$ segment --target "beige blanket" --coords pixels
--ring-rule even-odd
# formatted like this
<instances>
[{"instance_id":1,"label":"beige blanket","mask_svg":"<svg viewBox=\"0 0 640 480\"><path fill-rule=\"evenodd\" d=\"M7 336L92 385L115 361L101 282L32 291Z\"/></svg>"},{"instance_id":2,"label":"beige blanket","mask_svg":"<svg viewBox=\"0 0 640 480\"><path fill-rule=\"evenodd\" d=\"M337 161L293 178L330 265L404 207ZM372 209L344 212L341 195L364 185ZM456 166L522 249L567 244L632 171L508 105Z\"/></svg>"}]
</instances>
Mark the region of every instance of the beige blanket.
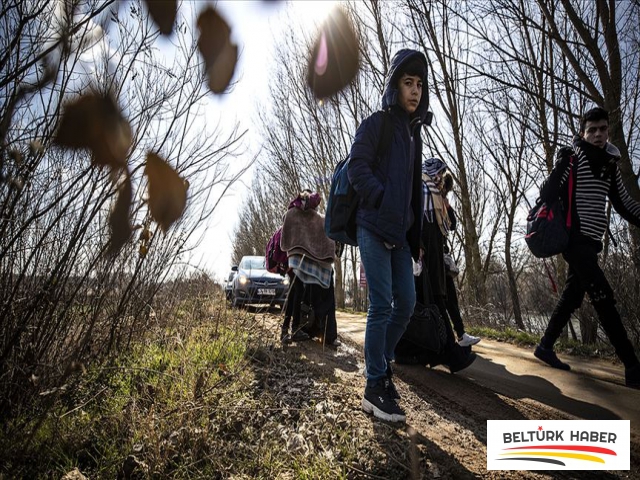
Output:
<instances>
[{"instance_id":1,"label":"beige blanket","mask_svg":"<svg viewBox=\"0 0 640 480\"><path fill-rule=\"evenodd\" d=\"M301 249L314 260L325 262L333 262L335 255L335 242L327 237L324 230L324 216L312 209L304 210L295 207L289 209L285 215L280 246L283 251L288 252L294 248L299 254Z\"/></svg>"}]
</instances>

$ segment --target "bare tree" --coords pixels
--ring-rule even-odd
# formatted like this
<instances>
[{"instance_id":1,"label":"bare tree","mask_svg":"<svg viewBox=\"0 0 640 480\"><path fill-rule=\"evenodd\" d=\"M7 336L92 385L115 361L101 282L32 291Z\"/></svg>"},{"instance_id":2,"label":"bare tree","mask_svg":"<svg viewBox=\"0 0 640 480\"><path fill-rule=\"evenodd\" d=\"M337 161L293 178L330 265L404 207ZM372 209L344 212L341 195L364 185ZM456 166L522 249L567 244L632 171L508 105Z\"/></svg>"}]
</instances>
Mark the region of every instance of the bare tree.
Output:
<instances>
[{"instance_id":1,"label":"bare tree","mask_svg":"<svg viewBox=\"0 0 640 480\"><path fill-rule=\"evenodd\" d=\"M320 102L315 99L305 83L306 67L312 40L307 34L296 29L294 19L287 40L279 44L277 57L281 60L273 73L275 79L271 83L271 108L262 112L260 116L264 140L264 153L259 161L259 177L262 185L267 185L266 190L273 192L272 201L286 204L304 188L311 188L327 198L330 178L335 164L348 154L353 135L360 122L373 111L380 98L387 66L380 62L378 52L371 51L367 28L371 27L388 60L388 55L382 30L381 4L372 1L369 12L374 18L352 6L346 7L360 31L360 48L363 60L360 75L354 82L333 98ZM358 298L358 257L356 249L346 249L343 262L336 262L336 299L339 306L345 306L345 289L347 283L351 285L350 289ZM376 78L376 88L372 90L372 78ZM261 214L256 210L253 215Z\"/></svg>"},{"instance_id":2,"label":"bare tree","mask_svg":"<svg viewBox=\"0 0 640 480\"><path fill-rule=\"evenodd\" d=\"M566 57L579 80L579 85L587 92L590 99L610 112L610 139L620 150L622 158L619 164L625 186L634 198L640 199L640 189L638 185L638 174L634 170L630 154L630 144L636 144L635 135L629 128L637 119L636 109L640 93L637 88L640 53L637 42L640 8L637 3L628 2L622 3L600 0L591 4L573 5L567 0L561 0L562 12L568 19L568 25L559 25L551 9L551 2L539 0L538 5L549 25L549 30L554 41ZM640 230L631 226L632 254L636 268L640 274ZM581 42L570 42L576 35ZM636 292L640 292L640 283L636 282Z\"/></svg>"},{"instance_id":3,"label":"bare tree","mask_svg":"<svg viewBox=\"0 0 640 480\"><path fill-rule=\"evenodd\" d=\"M229 170L229 156L239 152L241 136L237 129L226 130L202 122L205 90L189 19L179 18L181 35L170 68L153 47L158 34L140 3L132 2L120 10L115 2L71 4L69 11L58 10L59 3L30 4L12 2L3 5L2 82L0 89L3 144L1 148L0 239L0 377L3 411L17 398L26 401L43 388L63 381L70 372L69 367L93 359L103 359L146 332L155 294L169 274L180 276L190 249L195 245L194 230L214 211L218 200L212 186L224 189L238 177ZM107 256L109 215L123 180L93 165L87 151L69 151L53 144L64 104L90 88L115 96L134 133L127 166L133 182L134 207L131 214L137 235L117 256ZM147 151L160 152L190 184L188 213L169 231L161 233L151 218L145 194L147 187L142 171Z\"/></svg>"}]
</instances>

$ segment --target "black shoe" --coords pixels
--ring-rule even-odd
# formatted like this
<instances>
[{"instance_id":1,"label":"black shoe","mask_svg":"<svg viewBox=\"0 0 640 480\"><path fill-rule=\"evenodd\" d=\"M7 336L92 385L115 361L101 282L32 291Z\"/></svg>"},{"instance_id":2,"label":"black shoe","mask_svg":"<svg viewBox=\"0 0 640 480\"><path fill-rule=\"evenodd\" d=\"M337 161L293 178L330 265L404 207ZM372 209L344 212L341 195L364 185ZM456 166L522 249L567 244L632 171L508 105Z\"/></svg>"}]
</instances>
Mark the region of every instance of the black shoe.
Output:
<instances>
[{"instance_id":1,"label":"black shoe","mask_svg":"<svg viewBox=\"0 0 640 480\"><path fill-rule=\"evenodd\" d=\"M548 349L543 347L542 345L538 345L534 352L534 356L536 357L550 366L558 369L568 371L571 369L570 365L565 363L560 360L552 349Z\"/></svg>"},{"instance_id":2,"label":"black shoe","mask_svg":"<svg viewBox=\"0 0 640 480\"><path fill-rule=\"evenodd\" d=\"M477 356L474 352L468 352L465 356L461 358L457 361L455 363L453 362L448 365L449 369L452 374L460 371L468 367L476 360Z\"/></svg>"},{"instance_id":3,"label":"black shoe","mask_svg":"<svg viewBox=\"0 0 640 480\"><path fill-rule=\"evenodd\" d=\"M386 372L387 378L387 389L391 398L398 401L401 397L395 386L395 385L392 379L393 375L393 371L391 365L387 362L387 368Z\"/></svg>"},{"instance_id":4,"label":"black shoe","mask_svg":"<svg viewBox=\"0 0 640 480\"><path fill-rule=\"evenodd\" d=\"M380 380L373 386L366 386L364 396L362 402L362 407L365 412L373 414L374 417L391 422L406 422L406 417L405 412L401 409L394 399L391 398L388 389L388 382L386 378Z\"/></svg>"},{"instance_id":5,"label":"black shoe","mask_svg":"<svg viewBox=\"0 0 640 480\"><path fill-rule=\"evenodd\" d=\"M291 343L291 337L288 332L288 329L282 328L281 331L280 339L282 343Z\"/></svg>"},{"instance_id":6,"label":"black shoe","mask_svg":"<svg viewBox=\"0 0 640 480\"><path fill-rule=\"evenodd\" d=\"M637 364L633 367L625 369L625 385L630 388L640 389L640 364Z\"/></svg>"},{"instance_id":7,"label":"black shoe","mask_svg":"<svg viewBox=\"0 0 640 480\"><path fill-rule=\"evenodd\" d=\"M291 337L292 342L293 341L302 341L309 340L310 338L308 334L301 330L296 330Z\"/></svg>"}]
</instances>

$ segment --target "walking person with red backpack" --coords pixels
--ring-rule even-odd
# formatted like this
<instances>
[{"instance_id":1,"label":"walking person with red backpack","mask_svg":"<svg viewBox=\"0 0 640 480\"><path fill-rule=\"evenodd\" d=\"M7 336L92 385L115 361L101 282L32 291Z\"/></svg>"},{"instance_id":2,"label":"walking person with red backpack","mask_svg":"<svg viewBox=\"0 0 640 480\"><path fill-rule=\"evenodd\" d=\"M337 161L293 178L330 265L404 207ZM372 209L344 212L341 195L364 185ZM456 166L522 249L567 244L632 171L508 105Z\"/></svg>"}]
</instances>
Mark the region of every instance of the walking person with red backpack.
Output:
<instances>
[{"instance_id":1,"label":"walking person with red backpack","mask_svg":"<svg viewBox=\"0 0 640 480\"><path fill-rule=\"evenodd\" d=\"M617 163L620 158L619 150L608 141L609 120L607 111L601 108L593 108L585 113L581 119L580 134L571 147L565 147L559 151L554 169L540 191L540 200L550 203L560 194L564 205L571 205L572 221L568 246L562 255L570 267L564 289L543 336L534 353L536 357L552 367L570 371L570 365L561 361L553 350L553 346L570 320L571 315L582 303L585 293L589 295L603 329L625 367L625 382L627 387L640 388L640 363L626 332L615 304L614 293L598 263L598 253L603 249L602 240L607 228L606 201L608 197L616 211L626 220L636 226L640 226L640 203L632 199L624 186ZM575 181L572 202L568 198L568 186L572 169Z\"/></svg>"},{"instance_id":2,"label":"walking person with red backpack","mask_svg":"<svg viewBox=\"0 0 640 480\"><path fill-rule=\"evenodd\" d=\"M405 330L414 309L416 298L413 277L412 257L418 260L422 211L422 193L420 171L422 150L421 127L429 118L427 93L422 91L427 79L427 61L425 55L415 50L404 49L397 52L391 61L382 99L383 112L376 112L364 120L357 130L351 149L348 167L348 177L360 200L356 212L357 240L369 287L369 301L364 348L367 380L362 405L364 411L384 420L404 423L406 414L398 404L399 395L392 379L391 363L395 347ZM386 125L392 126L391 140L382 153L377 150Z\"/></svg>"}]
</instances>

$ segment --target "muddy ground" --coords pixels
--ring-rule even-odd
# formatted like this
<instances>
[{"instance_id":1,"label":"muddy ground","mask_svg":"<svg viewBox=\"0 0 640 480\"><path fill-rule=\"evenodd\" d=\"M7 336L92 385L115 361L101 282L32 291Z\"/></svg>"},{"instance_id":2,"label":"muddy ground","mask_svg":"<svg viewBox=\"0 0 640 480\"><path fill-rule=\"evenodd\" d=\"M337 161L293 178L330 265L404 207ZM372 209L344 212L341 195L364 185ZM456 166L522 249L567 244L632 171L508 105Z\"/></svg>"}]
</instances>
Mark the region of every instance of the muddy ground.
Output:
<instances>
[{"instance_id":1,"label":"muddy ground","mask_svg":"<svg viewBox=\"0 0 640 480\"><path fill-rule=\"evenodd\" d=\"M389 424L372 418L361 411L360 404L364 386L362 346L364 335L364 320L361 316L338 313L339 331L343 344L336 349L324 347L317 341L306 341L282 347L281 354L287 356L303 356L316 371L336 379L330 396L342 405L339 416L346 417L357 442L370 442L370 459L360 458L348 467L352 478L486 478L490 479L515 478L595 478L599 479L640 478L640 447L637 418L640 413L640 392L630 390L621 385L620 367L603 362L568 357L572 364L576 364L573 372L558 372L538 364L528 350L509 345L486 341L475 347L478 357L476 363L466 371L453 375L444 367L396 366L396 385L402 397L401 403L407 414L406 425ZM627 472L488 471L486 467L486 420L558 420L584 418L595 419L629 418L624 416L630 408L632 413L631 470ZM275 315L264 315L266 327L272 326L277 337L279 317ZM608 401L608 406L598 405L599 394Z\"/></svg>"}]
</instances>

